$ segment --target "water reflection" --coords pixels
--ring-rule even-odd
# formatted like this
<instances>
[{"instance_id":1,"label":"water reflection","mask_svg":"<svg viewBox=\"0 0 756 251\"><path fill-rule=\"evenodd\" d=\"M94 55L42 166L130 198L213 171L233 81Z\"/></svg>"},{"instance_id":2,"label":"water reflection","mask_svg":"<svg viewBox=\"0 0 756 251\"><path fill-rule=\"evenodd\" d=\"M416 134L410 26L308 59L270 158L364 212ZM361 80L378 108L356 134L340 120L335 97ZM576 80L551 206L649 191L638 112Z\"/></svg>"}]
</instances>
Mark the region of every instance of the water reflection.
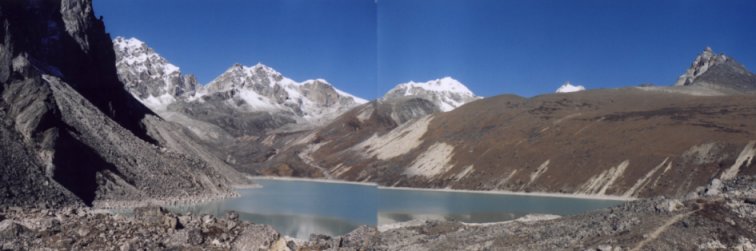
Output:
<instances>
[{"instance_id":1,"label":"water reflection","mask_svg":"<svg viewBox=\"0 0 756 251\"><path fill-rule=\"evenodd\" d=\"M472 223L481 223L511 220L529 214L546 214L571 215L599 208L607 207L620 203L616 201L510 195L386 189L380 189L376 186L291 180L257 179L262 188L239 189L240 197L198 205L176 208L175 210L197 213L206 213L222 216L228 210L238 211L242 219L261 224L269 224L284 235L306 239L312 234L343 235L362 225L386 224L421 219L437 219L454 220Z\"/></svg>"}]
</instances>

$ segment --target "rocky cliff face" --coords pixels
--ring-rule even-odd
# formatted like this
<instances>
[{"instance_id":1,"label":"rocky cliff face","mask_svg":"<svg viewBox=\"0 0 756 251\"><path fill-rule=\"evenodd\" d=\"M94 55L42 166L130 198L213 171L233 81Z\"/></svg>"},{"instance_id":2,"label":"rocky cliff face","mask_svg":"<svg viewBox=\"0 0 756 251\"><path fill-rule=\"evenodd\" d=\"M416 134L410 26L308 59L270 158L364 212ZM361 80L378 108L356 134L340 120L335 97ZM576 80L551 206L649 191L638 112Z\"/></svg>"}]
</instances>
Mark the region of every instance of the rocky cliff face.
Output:
<instances>
[{"instance_id":1,"label":"rocky cliff face","mask_svg":"<svg viewBox=\"0 0 756 251\"><path fill-rule=\"evenodd\" d=\"M445 112L450 111L469 102L479 99L481 99L460 82L450 77L443 78L420 83L414 82L402 83L393 88L384 95L383 100L389 100L402 97L419 97L430 101L436 105L441 111Z\"/></svg>"},{"instance_id":2,"label":"rocky cliff face","mask_svg":"<svg viewBox=\"0 0 756 251\"><path fill-rule=\"evenodd\" d=\"M700 86L714 88L731 90L737 92L748 92L756 90L756 75L748 71L745 67L726 55L714 53L711 48L707 47L701 54L697 56L690 68L678 79L675 86Z\"/></svg>"},{"instance_id":3,"label":"rocky cliff face","mask_svg":"<svg viewBox=\"0 0 756 251\"><path fill-rule=\"evenodd\" d=\"M52 206L74 203L94 204L128 200L165 199L178 196L213 196L226 194L225 179L200 160L170 151L155 145L159 141L151 135L166 124L125 91L116 74L113 46L101 20L95 18L90 0L37 0L33 1L0 1L0 21L2 28L0 35L0 121L0 142L3 177L0 184L3 192L0 198L3 205L21 205L26 206L46 203Z\"/></svg>"}]
</instances>

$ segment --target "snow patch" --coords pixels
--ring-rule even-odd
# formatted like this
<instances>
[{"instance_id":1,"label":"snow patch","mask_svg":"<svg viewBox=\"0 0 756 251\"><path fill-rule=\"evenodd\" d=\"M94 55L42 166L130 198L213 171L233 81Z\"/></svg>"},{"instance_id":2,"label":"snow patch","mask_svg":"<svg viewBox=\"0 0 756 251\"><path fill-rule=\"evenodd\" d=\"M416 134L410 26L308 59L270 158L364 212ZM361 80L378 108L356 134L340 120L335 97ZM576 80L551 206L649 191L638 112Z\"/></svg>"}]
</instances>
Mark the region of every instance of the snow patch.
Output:
<instances>
[{"instance_id":1,"label":"snow patch","mask_svg":"<svg viewBox=\"0 0 756 251\"><path fill-rule=\"evenodd\" d=\"M405 83L400 84L393 89L404 89L405 96L410 96L416 94L416 89L421 89L436 92L446 92L457 93L470 96L474 96L473 92L468 89L467 87L457 80L447 76L443 78L429 81L425 82L416 82L412 81Z\"/></svg>"},{"instance_id":2,"label":"snow patch","mask_svg":"<svg viewBox=\"0 0 756 251\"><path fill-rule=\"evenodd\" d=\"M172 95L168 94L164 94L162 95L157 97L153 96L150 96L146 98L142 99L140 99L141 103L142 103L149 108L155 111L160 111L164 110L171 104L176 101L174 97Z\"/></svg>"},{"instance_id":3,"label":"snow patch","mask_svg":"<svg viewBox=\"0 0 756 251\"><path fill-rule=\"evenodd\" d=\"M566 82L556 90L556 93L566 93L582 91L583 91L587 89L583 86L581 85L572 85L569 81L567 82Z\"/></svg>"},{"instance_id":4,"label":"snow patch","mask_svg":"<svg viewBox=\"0 0 756 251\"><path fill-rule=\"evenodd\" d=\"M454 147L446 143L436 143L429 147L425 152L421 154L405 169L404 174L410 176L423 176L427 178L431 178L438 175L446 172L454 166L450 164Z\"/></svg>"},{"instance_id":5,"label":"snow patch","mask_svg":"<svg viewBox=\"0 0 756 251\"><path fill-rule=\"evenodd\" d=\"M282 107L278 106L268 98L260 95L256 92L252 90L248 89L243 89L238 93L238 97L245 101L245 102L252 110L267 111L273 111L280 110Z\"/></svg>"},{"instance_id":6,"label":"snow patch","mask_svg":"<svg viewBox=\"0 0 756 251\"><path fill-rule=\"evenodd\" d=\"M352 98L355 103L360 104L364 104L368 102L369 101L351 94L338 89L334 87L334 89L339 95Z\"/></svg>"}]
</instances>

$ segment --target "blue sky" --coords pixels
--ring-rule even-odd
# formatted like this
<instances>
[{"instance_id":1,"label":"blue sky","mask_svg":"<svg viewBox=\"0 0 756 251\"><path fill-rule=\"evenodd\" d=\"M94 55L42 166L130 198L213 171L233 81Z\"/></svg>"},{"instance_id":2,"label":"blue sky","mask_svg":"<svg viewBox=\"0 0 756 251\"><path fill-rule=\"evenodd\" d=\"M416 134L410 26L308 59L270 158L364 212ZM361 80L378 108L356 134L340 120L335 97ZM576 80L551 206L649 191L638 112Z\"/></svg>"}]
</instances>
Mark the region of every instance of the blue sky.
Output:
<instances>
[{"instance_id":1,"label":"blue sky","mask_svg":"<svg viewBox=\"0 0 756 251\"><path fill-rule=\"evenodd\" d=\"M298 81L313 78L325 78L342 90L370 99L378 97L396 84L410 80L423 81L448 76L458 79L479 95L490 96L507 93L529 96L552 92L566 80L590 88L608 88L650 83L670 86L690 64L696 55L707 46L730 55L750 69L756 69L756 1L746 0L711 1L687 0L633 1L580 0L567 1L553 0L377 0L291 0L174 0L99 0L94 2L96 14L104 16L108 31L114 36L133 36L142 39L185 72L196 74L201 82L206 83L235 63L250 65L261 62Z\"/></svg>"}]
</instances>

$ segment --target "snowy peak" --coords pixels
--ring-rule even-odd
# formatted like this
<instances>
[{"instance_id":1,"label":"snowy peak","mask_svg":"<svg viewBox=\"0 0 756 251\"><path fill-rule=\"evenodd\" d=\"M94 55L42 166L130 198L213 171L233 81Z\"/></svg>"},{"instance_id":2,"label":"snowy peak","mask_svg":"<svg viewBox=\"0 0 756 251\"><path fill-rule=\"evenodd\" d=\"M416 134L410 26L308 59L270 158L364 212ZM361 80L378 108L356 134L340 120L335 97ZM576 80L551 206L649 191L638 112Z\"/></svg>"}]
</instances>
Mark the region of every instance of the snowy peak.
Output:
<instances>
[{"instance_id":1,"label":"snowy peak","mask_svg":"<svg viewBox=\"0 0 756 251\"><path fill-rule=\"evenodd\" d=\"M280 73L276 71L272 68L259 63L253 66L246 66L239 64L235 64L207 85L209 91L213 92L226 91L236 88L241 88L251 86L259 86L259 88L273 88L277 85L288 85L293 84L296 82L286 78Z\"/></svg>"},{"instance_id":2,"label":"snowy peak","mask_svg":"<svg viewBox=\"0 0 756 251\"><path fill-rule=\"evenodd\" d=\"M411 81L407 83L400 84L393 89L401 89L406 92L405 96L414 95L418 91L422 90L434 92L439 93L456 93L462 95L471 96L475 95L464 85L455 79L448 77L444 77L444 78L417 83L418 82Z\"/></svg>"},{"instance_id":3,"label":"snowy peak","mask_svg":"<svg viewBox=\"0 0 756 251\"><path fill-rule=\"evenodd\" d=\"M316 79L297 82L284 76L271 67L259 63L253 66L246 66L235 64L207 85L206 92L202 95L213 95L217 93L223 93L233 101L243 101L241 102L230 102L240 108L252 111L285 112L291 113L307 121L316 121L336 116L359 104L366 103L367 101L337 89L325 80L321 79Z\"/></svg>"},{"instance_id":4,"label":"snowy peak","mask_svg":"<svg viewBox=\"0 0 756 251\"><path fill-rule=\"evenodd\" d=\"M441 111L447 112L467 103L475 100L480 99L462 83L450 77L445 77L440 79L432 80L425 82L416 82L412 81L400 84L390 90L383 98L385 100L409 96L414 96L423 98L431 101L437 105Z\"/></svg>"},{"instance_id":5,"label":"snowy peak","mask_svg":"<svg viewBox=\"0 0 756 251\"><path fill-rule=\"evenodd\" d=\"M118 37L112 41L116 54L119 77L129 92L150 108L156 111L167 110L170 105L179 101L184 101L182 105L190 105L194 102L205 102L209 98L224 103L220 105L249 112L272 112L292 115L296 120L318 121L337 116L351 108L367 101L337 89L324 79L307 80L300 83L286 77L274 69L261 63L251 66L234 64L205 87L199 85L193 76L181 74L180 69L163 58L145 43L135 38Z\"/></svg>"},{"instance_id":6,"label":"snowy peak","mask_svg":"<svg viewBox=\"0 0 756 251\"><path fill-rule=\"evenodd\" d=\"M675 85L676 86L683 86L692 84L697 78L709 70L711 67L730 61L730 58L723 54L716 55L710 47L706 47L702 53L698 55L689 69L682 75L679 78Z\"/></svg>"},{"instance_id":7,"label":"snowy peak","mask_svg":"<svg viewBox=\"0 0 756 251\"><path fill-rule=\"evenodd\" d=\"M196 92L202 88L192 75L181 75L180 68L170 63L164 58L157 53L145 43L135 38L116 37L113 41L113 45L116 56L116 63L119 79L125 84L125 88L135 97L148 107L154 110L165 110L167 106L176 101L177 98L193 96Z\"/></svg>"},{"instance_id":8,"label":"snowy peak","mask_svg":"<svg viewBox=\"0 0 756 251\"><path fill-rule=\"evenodd\" d=\"M573 92L584 91L586 88L584 86L580 85L572 85L569 81L567 82L566 82L556 90L556 93L568 93Z\"/></svg>"},{"instance_id":9,"label":"snowy peak","mask_svg":"<svg viewBox=\"0 0 756 251\"><path fill-rule=\"evenodd\" d=\"M179 67L169 63L166 59L162 57L140 40L133 38L117 37L113 40L114 48L118 56L117 64L124 64L130 66L131 68L141 72L148 71L152 71L152 76L166 75L180 72L179 71Z\"/></svg>"}]
</instances>

